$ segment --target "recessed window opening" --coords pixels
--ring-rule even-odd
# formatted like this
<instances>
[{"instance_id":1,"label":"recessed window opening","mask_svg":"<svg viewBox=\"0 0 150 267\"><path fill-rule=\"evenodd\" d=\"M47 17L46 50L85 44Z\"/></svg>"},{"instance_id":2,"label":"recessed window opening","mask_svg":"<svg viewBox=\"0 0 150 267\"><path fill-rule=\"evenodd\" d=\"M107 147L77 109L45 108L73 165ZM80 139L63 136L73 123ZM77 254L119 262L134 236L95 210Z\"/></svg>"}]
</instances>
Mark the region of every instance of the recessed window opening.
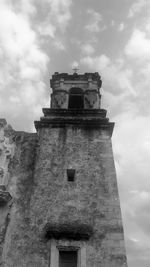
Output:
<instances>
[{"instance_id":1,"label":"recessed window opening","mask_svg":"<svg viewBox=\"0 0 150 267\"><path fill-rule=\"evenodd\" d=\"M73 251L74 250L70 251L59 251L59 267L77 267L77 251Z\"/></svg>"},{"instance_id":2,"label":"recessed window opening","mask_svg":"<svg viewBox=\"0 0 150 267\"><path fill-rule=\"evenodd\" d=\"M75 170L73 169L67 169L67 175L68 181L73 182L75 179Z\"/></svg>"},{"instance_id":3,"label":"recessed window opening","mask_svg":"<svg viewBox=\"0 0 150 267\"><path fill-rule=\"evenodd\" d=\"M71 88L70 90L69 97L69 101L68 108L71 109L83 109L84 107L84 100L83 93L82 89L78 88Z\"/></svg>"}]
</instances>

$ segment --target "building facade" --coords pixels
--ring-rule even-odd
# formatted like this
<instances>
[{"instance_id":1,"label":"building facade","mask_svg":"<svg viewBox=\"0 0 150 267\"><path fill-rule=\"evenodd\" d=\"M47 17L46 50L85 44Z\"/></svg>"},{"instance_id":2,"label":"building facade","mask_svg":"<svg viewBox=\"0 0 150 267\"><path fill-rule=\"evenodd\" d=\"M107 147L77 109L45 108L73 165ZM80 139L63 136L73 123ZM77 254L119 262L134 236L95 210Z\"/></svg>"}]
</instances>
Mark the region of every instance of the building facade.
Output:
<instances>
[{"instance_id":1,"label":"building facade","mask_svg":"<svg viewBox=\"0 0 150 267\"><path fill-rule=\"evenodd\" d=\"M52 90L50 108L43 108L44 115L39 121L35 121L36 133L15 132L4 120L0 120L1 129L0 133L1 141L0 160L1 164L0 175L1 179L0 196L0 266L15 267L111 267L127 267L122 221L111 140L114 125L106 116L106 110L100 108L100 90L102 83L101 78L98 73L91 73L79 74L55 73L50 81Z\"/></svg>"}]
</instances>

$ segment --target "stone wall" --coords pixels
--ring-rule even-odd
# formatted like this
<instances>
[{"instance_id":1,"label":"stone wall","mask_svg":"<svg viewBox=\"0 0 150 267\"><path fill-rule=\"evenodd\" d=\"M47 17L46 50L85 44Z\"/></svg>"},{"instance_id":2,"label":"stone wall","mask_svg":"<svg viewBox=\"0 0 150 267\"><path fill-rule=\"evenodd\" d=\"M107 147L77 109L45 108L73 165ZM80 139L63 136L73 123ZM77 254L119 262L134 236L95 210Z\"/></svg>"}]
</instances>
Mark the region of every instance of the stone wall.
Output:
<instances>
[{"instance_id":1,"label":"stone wall","mask_svg":"<svg viewBox=\"0 0 150 267\"><path fill-rule=\"evenodd\" d=\"M77 229L85 224L94 231L89 240L85 240L86 246L86 256L87 267L95 266L108 267L117 267L126 266L126 262L123 231L118 193L114 163L110 136L106 131L95 129L79 128L70 126L61 128L44 128L40 129L39 138L39 147L35 170L34 181L36 185L31 202L31 222L35 229L44 237L45 226L49 227L49 235L56 234L50 229L55 227L55 231L60 231L61 227L66 225L68 229L74 225ZM75 169L75 182L67 182L67 169ZM57 244L63 245L63 241L59 240Z\"/></svg>"},{"instance_id":2,"label":"stone wall","mask_svg":"<svg viewBox=\"0 0 150 267\"><path fill-rule=\"evenodd\" d=\"M14 131L5 122L1 128L1 136L6 139L11 152L8 163L3 165L6 178L3 181L12 198L5 206L0 206L0 266L7 267L48 267L51 261L49 237L53 237L52 229L60 230L67 225L67 229L81 231L81 240L74 238L67 241L64 236L55 240L56 246L61 247L72 244L78 247L83 246L86 250L85 259L86 263L85 267L121 267L126 266L126 262L123 231L114 163L110 135L104 130L81 128L74 126L55 128L48 127L44 128L40 128L38 134L19 132ZM75 169L75 182L68 182L67 177L67 169ZM89 235L84 238L88 231Z\"/></svg>"},{"instance_id":3,"label":"stone wall","mask_svg":"<svg viewBox=\"0 0 150 267\"><path fill-rule=\"evenodd\" d=\"M1 119L0 122L0 135L1 147L0 166L3 171L3 180L1 177L0 194L0 198L2 199L6 193L10 194L11 198L9 198L7 202L3 203L0 200L0 266L9 266L11 267L16 266L21 267L19 255L19 250L23 250L25 245L23 241L24 236L28 234L26 229L28 229L29 219L29 211L30 199L32 194L33 182L33 175L35 156L35 152L37 140L36 134L20 132L15 131L9 126L5 120ZM11 250L8 249L11 247Z\"/></svg>"}]
</instances>

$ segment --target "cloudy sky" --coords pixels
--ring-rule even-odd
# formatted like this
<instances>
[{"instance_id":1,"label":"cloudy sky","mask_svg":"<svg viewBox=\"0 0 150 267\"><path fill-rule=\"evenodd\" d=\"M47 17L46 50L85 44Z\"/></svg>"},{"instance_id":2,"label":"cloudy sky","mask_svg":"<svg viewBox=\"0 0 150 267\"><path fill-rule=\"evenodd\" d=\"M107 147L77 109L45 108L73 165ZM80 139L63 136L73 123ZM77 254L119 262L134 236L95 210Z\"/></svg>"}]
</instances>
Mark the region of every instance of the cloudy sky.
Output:
<instances>
[{"instance_id":1,"label":"cloudy sky","mask_svg":"<svg viewBox=\"0 0 150 267\"><path fill-rule=\"evenodd\" d=\"M124 225L129 267L150 267L150 166L149 162L150 156L150 51L150 0L41 0L0 0L0 117L5 117L15 130L34 131L33 121L41 116L41 107L49 107L49 79L54 72L72 72L72 67L78 63L81 73L98 71L102 77L103 87L101 91L103 97L102 107L107 109L109 118L116 123L113 138L113 144Z\"/></svg>"}]
</instances>

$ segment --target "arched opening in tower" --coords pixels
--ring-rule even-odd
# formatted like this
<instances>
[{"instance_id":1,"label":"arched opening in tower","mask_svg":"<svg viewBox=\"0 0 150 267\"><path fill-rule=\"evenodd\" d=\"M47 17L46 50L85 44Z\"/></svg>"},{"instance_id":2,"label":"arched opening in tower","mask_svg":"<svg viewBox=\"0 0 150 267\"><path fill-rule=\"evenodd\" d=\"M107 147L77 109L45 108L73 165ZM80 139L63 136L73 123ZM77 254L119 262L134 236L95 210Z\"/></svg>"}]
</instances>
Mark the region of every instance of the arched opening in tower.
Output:
<instances>
[{"instance_id":1,"label":"arched opening in tower","mask_svg":"<svg viewBox=\"0 0 150 267\"><path fill-rule=\"evenodd\" d=\"M68 108L71 109L83 109L84 107L84 103L83 90L79 88L71 88L69 94L69 99Z\"/></svg>"}]
</instances>

